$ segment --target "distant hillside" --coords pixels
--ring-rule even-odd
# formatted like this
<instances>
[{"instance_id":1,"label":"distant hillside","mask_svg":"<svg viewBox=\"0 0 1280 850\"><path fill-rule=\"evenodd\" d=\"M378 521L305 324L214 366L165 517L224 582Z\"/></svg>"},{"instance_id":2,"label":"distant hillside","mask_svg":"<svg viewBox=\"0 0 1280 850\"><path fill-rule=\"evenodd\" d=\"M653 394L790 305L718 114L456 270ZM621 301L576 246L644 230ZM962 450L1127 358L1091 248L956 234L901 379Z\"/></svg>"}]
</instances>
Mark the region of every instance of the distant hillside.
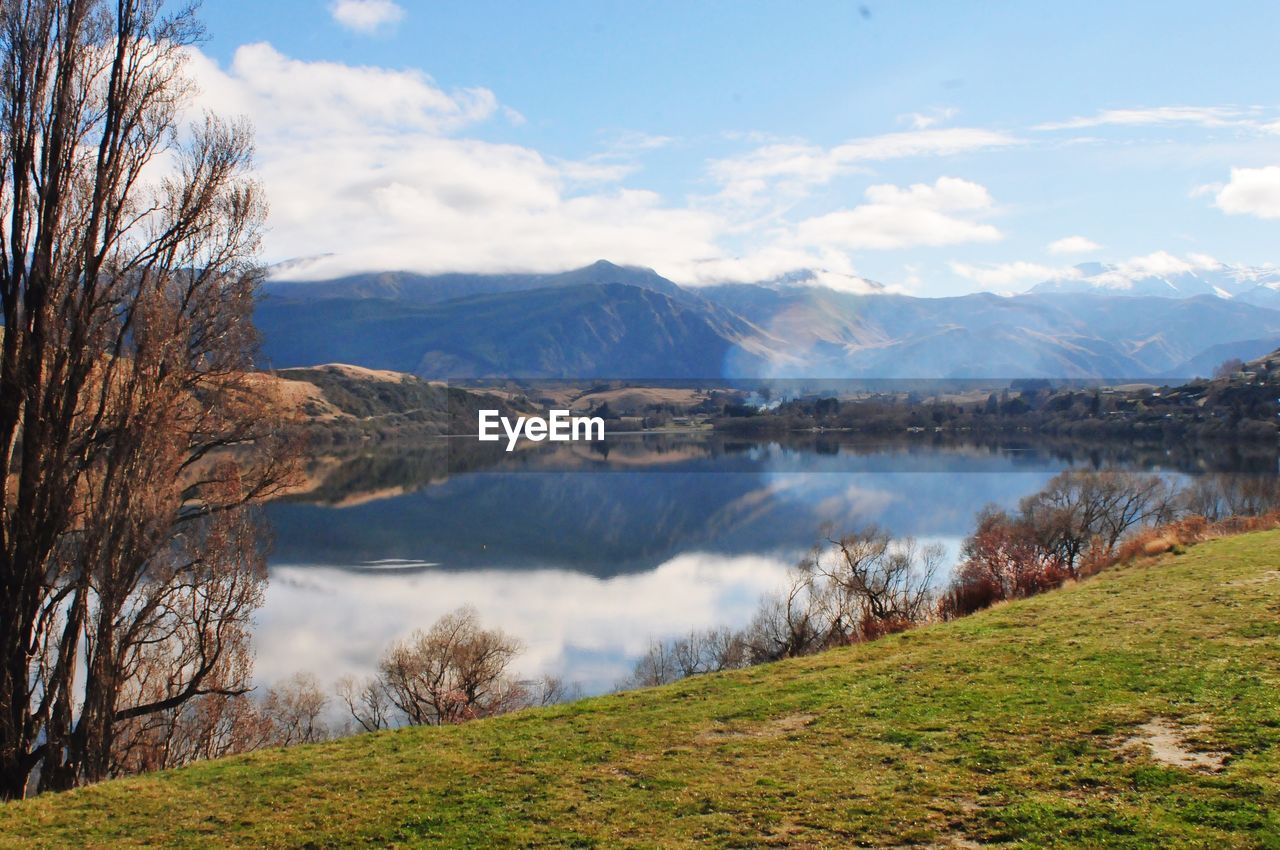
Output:
<instances>
[{"instance_id":1,"label":"distant hillside","mask_svg":"<svg viewBox=\"0 0 1280 850\"><path fill-rule=\"evenodd\" d=\"M455 726L407 729L241 756L0 806L0 846L153 847L854 847L1257 848L1274 846L1280 827L1280 658L1276 651L1280 531L1217 540L955 621L813 656Z\"/></svg>"},{"instance_id":2,"label":"distant hillside","mask_svg":"<svg viewBox=\"0 0 1280 850\"><path fill-rule=\"evenodd\" d=\"M335 281L270 283L256 317L264 338L263 363L277 368L336 360L434 378L517 377L616 378L810 377L831 378L1193 377L1176 373L1204 356L1256 356L1256 341L1280 338L1280 310L1213 296L1116 298L1095 292L1031 294L1007 298L984 293L951 298L920 298L891 294L863 280L855 293L810 284L828 277L798 274L766 284L734 284L686 290L650 271L601 263L558 275L364 275Z\"/></svg>"},{"instance_id":3,"label":"distant hillside","mask_svg":"<svg viewBox=\"0 0 1280 850\"><path fill-rule=\"evenodd\" d=\"M415 305L434 304L454 299L489 294L519 292L536 289L560 288L594 284L618 283L658 292L676 299L692 300L697 297L650 269L621 266L602 260L583 268L555 274L462 274L421 275L409 272L377 272L318 281L269 280L265 287L267 294L288 300L296 298L387 299Z\"/></svg>"},{"instance_id":4,"label":"distant hillside","mask_svg":"<svg viewBox=\"0 0 1280 850\"><path fill-rule=\"evenodd\" d=\"M713 428L740 436L830 431L876 435L910 432L963 436L1031 434L1095 440L1106 438L1135 442L1154 442L1169 446L1222 437L1233 445L1251 442L1274 449L1277 438L1277 391L1280 386L1280 351L1262 360L1239 364L1221 378L1192 380L1178 387L1135 381L1106 388L1040 379L1013 380L1004 390L971 392L966 386L928 388L925 382L913 382L911 391L882 392L842 399L815 393L784 399L768 409L742 404L724 407L723 415L713 420Z\"/></svg>"},{"instance_id":5,"label":"distant hillside","mask_svg":"<svg viewBox=\"0 0 1280 850\"><path fill-rule=\"evenodd\" d=\"M338 363L330 363L319 366L279 370L273 375L261 375L260 380L270 381L280 402L302 417L311 441L320 444L337 444L453 434L473 434L479 408L497 409L508 415L516 411L505 398L430 383L408 374L375 370Z\"/></svg>"},{"instance_id":6,"label":"distant hillside","mask_svg":"<svg viewBox=\"0 0 1280 850\"><path fill-rule=\"evenodd\" d=\"M1252 358L1248 358L1245 365L1247 370L1252 370L1256 372L1264 371L1273 374L1280 374L1280 343L1273 350L1257 357Z\"/></svg>"},{"instance_id":7,"label":"distant hillside","mask_svg":"<svg viewBox=\"0 0 1280 850\"><path fill-rule=\"evenodd\" d=\"M334 360L437 378L514 377L559 377L674 378L750 374L766 336L739 317L704 302L687 302L648 288L614 283L562 286L483 295L425 304L387 298L266 298L258 309L257 322L263 333L264 362L277 368Z\"/></svg>"},{"instance_id":8,"label":"distant hillside","mask_svg":"<svg viewBox=\"0 0 1280 850\"><path fill-rule=\"evenodd\" d=\"M1170 376L1188 376L1209 377L1213 375L1216 369L1228 360L1239 359L1247 362L1265 357L1280 348L1280 336L1271 336L1266 338L1225 343L1212 346L1170 370Z\"/></svg>"},{"instance_id":9,"label":"distant hillside","mask_svg":"<svg viewBox=\"0 0 1280 850\"><path fill-rule=\"evenodd\" d=\"M1234 341L1280 334L1280 312L1218 299L1112 298L1097 294L1000 296L984 293L948 298L918 298L893 294L858 295L817 288L787 288L735 285L700 290L707 298L739 314L777 338L786 340L795 364L773 362L774 375L875 378L1144 377L1164 374L1215 344L1232 351Z\"/></svg>"}]
</instances>

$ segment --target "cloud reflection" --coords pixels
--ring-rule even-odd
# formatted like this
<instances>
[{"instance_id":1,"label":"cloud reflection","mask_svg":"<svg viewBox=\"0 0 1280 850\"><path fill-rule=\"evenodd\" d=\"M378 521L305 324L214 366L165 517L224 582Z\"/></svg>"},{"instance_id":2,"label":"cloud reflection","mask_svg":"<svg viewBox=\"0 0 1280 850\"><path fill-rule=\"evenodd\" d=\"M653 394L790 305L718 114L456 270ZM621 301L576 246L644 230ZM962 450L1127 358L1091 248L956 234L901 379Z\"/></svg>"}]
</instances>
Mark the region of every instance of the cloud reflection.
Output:
<instances>
[{"instance_id":1,"label":"cloud reflection","mask_svg":"<svg viewBox=\"0 0 1280 850\"><path fill-rule=\"evenodd\" d=\"M388 644L463 604L474 605L486 626L498 627L520 638L526 646L515 667L520 675L558 674L592 692L606 691L631 671L632 663L653 638L665 638L716 625L745 625L762 595L779 587L790 559L754 555L730 556L693 552L678 555L649 572L605 578L564 570L507 571L495 569L369 573L323 566L281 565L272 567L267 602L259 613L256 633L258 681L268 684L307 669L326 681L369 673Z\"/></svg>"}]
</instances>

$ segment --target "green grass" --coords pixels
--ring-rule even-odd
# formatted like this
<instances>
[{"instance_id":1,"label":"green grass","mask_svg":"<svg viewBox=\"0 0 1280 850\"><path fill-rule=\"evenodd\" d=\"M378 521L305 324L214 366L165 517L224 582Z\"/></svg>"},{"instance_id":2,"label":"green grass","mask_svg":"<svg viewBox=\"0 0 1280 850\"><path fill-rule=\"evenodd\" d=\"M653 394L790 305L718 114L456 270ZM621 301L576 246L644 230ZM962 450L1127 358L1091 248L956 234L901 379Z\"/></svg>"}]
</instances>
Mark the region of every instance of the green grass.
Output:
<instances>
[{"instance_id":1,"label":"green grass","mask_svg":"<svg viewBox=\"0 0 1280 850\"><path fill-rule=\"evenodd\" d=\"M0 807L0 846L342 846L787 847L929 846L1123 847L1280 847L1280 531L1206 543L1180 554L1125 567L1069 588L947 624L813 657L450 728L407 730L219 761ZM1168 766L1121 742L1154 717L1204 727L1191 735L1195 748L1229 753L1226 770L1215 774Z\"/></svg>"}]
</instances>

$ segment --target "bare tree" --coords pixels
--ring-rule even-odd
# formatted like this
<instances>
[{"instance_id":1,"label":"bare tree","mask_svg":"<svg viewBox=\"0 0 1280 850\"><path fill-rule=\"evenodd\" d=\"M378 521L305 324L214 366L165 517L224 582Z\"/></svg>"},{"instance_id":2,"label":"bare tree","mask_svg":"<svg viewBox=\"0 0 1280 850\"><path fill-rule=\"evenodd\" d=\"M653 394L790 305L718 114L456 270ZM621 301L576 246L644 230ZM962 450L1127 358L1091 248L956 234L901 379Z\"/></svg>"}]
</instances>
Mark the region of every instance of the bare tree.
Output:
<instances>
[{"instance_id":1,"label":"bare tree","mask_svg":"<svg viewBox=\"0 0 1280 850\"><path fill-rule=\"evenodd\" d=\"M662 641L653 640L647 650L637 661L630 676L619 684L620 689L658 686L676 681L681 677L671 645Z\"/></svg>"},{"instance_id":2,"label":"bare tree","mask_svg":"<svg viewBox=\"0 0 1280 850\"><path fill-rule=\"evenodd\" d=\"M371 732L391 728L394 724L393 707L388 693L381 679L374 677L361 681L351 677L345 677L337 683L337 695L346 707L351 718L362 731Z\"/></svg>"},{"instance_id":3,"label":"bare tree","mask_svg":"<svg viewBox=\"0 0 1280 850\"><path fill-rule=\"evenodd\" d=\"M1181 513L1202 516L1211 521L1218 521L1234 516L1258 516L1277 509L1280 505L1280 482L1272 475L1244 473L1207 473L1195 476L1178 494L1177 503Z\"/></svg>"},{"instance_id":4,"label":"bare tree","mask_svg":"<svg viewBox=\"0 0 1280 850\"><path fill-rule=\"evenodd\" d=\"M250 315L260 273L253 261L266 208L249 174L253 146L248 129L209 118L180 134L180 116L191 90L182 73L184 48L201 34L191 10L164 15L161 0L14 0L0 4L0 291L5 329L0 357L0 469L0 586L0 797L22 797L37 765L43 789L64 789L143 762L125 757L115 739L204 696L235 697L248 689L247 619L261 599L265 565L250 505L288 483L289 445L258 384L246 373L255 341ZM162 161L171 165L164 179L148 181Z\"/></svg>"},{"instance_id":5,"label":"bare tree","mask_svg":"<svg viewBox=\"0 0 1280 850\"><path fill-rule=\"evenodd\" d=\"M747 649L743 636L724 626L694 632L674 642L673 651L678 669L683 677L734 669L745 666L747 659Z\"/></svg>"},{"instance_id":6,"label":"bare tree","mask_svg":"<svg viewBox=\"0 0 1280 850\"><path fill-rule=\"evenodd\" d=\"M810 654L844 641L842 625L845 621L839 603L817 568L817 551L790 569L783 592L765 596L743 638L751 663L756 664Z\"/></svg>"},{"instance_id":7,"label":"bare tree","mask_svg":"<svg viewBox=\"0 0 1280 850\"><path fill-rule=\"evenodd\" d=\"M368 732L396 725L445 725L495 715L530 706L543 698L509 675L507 670L521 649L519 642L501 631L482 628L474 608L464 607L442 617L428 630L414 632L408 639L393 644L381 659L376 677L361 683L349 679L339 683L338 692L356 723Z\"/></svg>"},{"instance_id":8,"label":"bare tree","mask_svg":"<svg viewBox=\"0 0 1280 850\"><path fill-rule=\"evenodd\" d=\"M1092 546L1104 553L1110 553L1128 532L1141 526L1172 520L1176 507L1176 496L1168 481L1157 475L1112 471L1066 471L1056 476L1040 491L1020 502L1020 520L1032 529L1042 550L1057 557L1073 577L1078 571L1081 558Z\"/></svg>"},{"instance_id":9,"label":"bare tree","mask_svg":"<svg viewBox=\"0 0 1280 850\"><path fill-rule=\"evenodd\" d=\"M663 684L690 676L811 654L859 640L868 640L928 621L935 614L934 578L945 554L940 546L921 546L913 538L895 539L874 525L814 549L789 570L783 590L764 596L751 623L741 633L725 628L697 631L673 641L652 643L621 687L643 687Z\"/></svg>"},{"instance_id":10,"label":"bare tree","mask_svg":"<svg viewBox=\"0 0 1280 850\"><path fill-rule=\"evenodd\" d=\"M298 673L268 690L259 709L269 729L268 739L271 746L288 746L301 743L314 743L328 739L332 735L323 717L329 703L329 698L320 686L315 676L309 673Z\"/></svg>"},{"instance_id":11,"label":"bare tree","mask_svg":"<svg viewBox=\"0 0 1280 850\"><path fill-rule=\"evenodd\" d=\"M937 545L919 545L914 538L896 539L877 526L870 526L831 542L833 549L832 557L820 559L817 568L833 585L841 602L841 618L846 621L838 626L852 639L870 639L889 632L898 631L926 621L931 615L934 605L933 581L946 553ZM856 624L847 622L849 611L858 617Z\"/></svg>"},{"instance_id":12,"label":"bare tree","mask_svg":"<svg viewBox=\"0 0 1280 850\"><path fill-rule=\"evenodd\" d=\"M522 686L528 695L528 705L543 707L574 701L582 697L581 687L575 683L569 683L559 676L545 675L530 682L523 682Z\"/></svg>"},{"instance_id":13,"label":"bare tree","mask_svg":"<svg viewBox=\"0 0 1280 850\"><path fill-rule=\"evenodd\" d=\"M703 630L696 630L683 637L668 641L654 641L644 655L638 660L632 673L620 686L625 687L647 687L665 684L692 676L747 666L749 658L749 648L744 635L726 627L719 627Z\"/></svg>"},{"instance_id":14,"label":"bare tree","mask_svg":"<svg viewBox=\"0 0 1280 850\"><path fill-rule=\"evenodd\" d=\"M115 733L112 755L112 774L123 775L178 767L199 760L215 758L251 751L268 745L273 737L271 727L255 700L249 695L224 696L218 693L194 698L174 708L132 718L119 724Z\"/></svg>"},{"instance_id":15,"label":"bare tree","mask_svg":"<svg viewBox=\"0 0 1280 850\"><path fill-rule=\"evenodd\" d=\"M273 687L260 700L248 694L233 695L209 694L192 699L170 709L137 716L118 724L114 736L111 773L118 775L178 767L195 761L247 752L269 746L283 746L327 740L332 732L323 717L329 701L313 675L299 673ZM239 647L238 655L246 656L246 647Z\"/></svg>"}]
</instances>

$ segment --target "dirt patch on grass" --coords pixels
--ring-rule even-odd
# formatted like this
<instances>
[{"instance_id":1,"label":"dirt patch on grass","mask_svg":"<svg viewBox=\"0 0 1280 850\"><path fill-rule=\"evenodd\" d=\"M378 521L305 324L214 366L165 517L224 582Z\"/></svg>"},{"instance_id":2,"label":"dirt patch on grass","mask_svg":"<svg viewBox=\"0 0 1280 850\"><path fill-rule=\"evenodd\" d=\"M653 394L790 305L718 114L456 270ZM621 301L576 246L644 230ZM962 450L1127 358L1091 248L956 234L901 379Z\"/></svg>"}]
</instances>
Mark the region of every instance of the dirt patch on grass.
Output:
<instances>
[{"instance_id":1,"label":"dirt patch on grass","mask_svg":"<svg viewBox=\"0 0 1280 850\"><path fill-rule=\"evenodd\" d=\"M816 714L797 713L747 727L718 726L700 733L696 739L699 743L713 743L731 740L780 738L802 730L818 718Z\"/></svg>"},{"instance_id":2,"label":"dirt patch on grass","mask_svg":"<svg viewBox=\"0 0 1280 850\"><path fill-rule=\"evenodd\" d=\"M1180 726L1173 719L1157 717L1137 728L1137 733L1122 742L1122 749L1144 748L1153 759L1164 764L1184 769L1216 773L1224 769L1228 757L1227 753L1211 751L1199 751L1192 748L1189 739L1209 731L1205 726Z\"/></svg>"},{"instance_id":3,"label":"dirt patch on grass","mask_svg":"<svg viewBox=\"0 0 1280 850\"><path fill-rule=\"evenodd\" d=\"M952 836L944 841L931 846L940 850L980 850L988 845L984 844L962 836Z\"/></svg>"},{"instance_id":4,"label":"dirt patch on grass","mask_svg":"<svg viewBox=\"0 0 1280 850\"><path fill-rule=\"evenodd\" d=\"M883 849L885 850L982 850L990 845L981 843L960 835L948 835L938 841L926 844L894 845Z\"/></svg>"},{"instance_id":5,"label":"dirt patch on grass","mask_svg":"<svg viewBox=\"0 0 1280 850\"><path fill-rule=\"evenodd\" d=\"M1239 579L1227 582L1227 586L1250 586L1264 584L1280 580L1280 570L1271 570L1247 579Z\"/></svg>"}]
</instances>

